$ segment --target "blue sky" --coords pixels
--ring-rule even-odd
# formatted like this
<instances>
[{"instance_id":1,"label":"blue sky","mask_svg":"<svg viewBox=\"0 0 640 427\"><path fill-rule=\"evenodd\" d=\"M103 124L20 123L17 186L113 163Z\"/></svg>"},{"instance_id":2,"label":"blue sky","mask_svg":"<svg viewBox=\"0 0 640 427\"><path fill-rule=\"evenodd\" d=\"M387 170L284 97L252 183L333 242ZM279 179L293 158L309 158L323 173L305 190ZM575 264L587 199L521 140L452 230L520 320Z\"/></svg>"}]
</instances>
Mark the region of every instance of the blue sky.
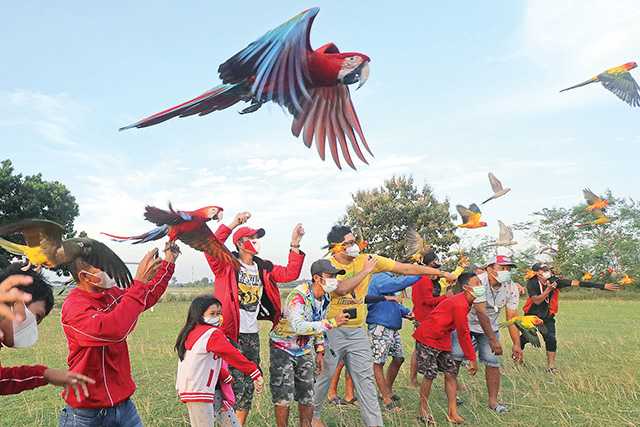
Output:
<instances>
[{"instance_id":1,"label":"blue sky","mask_svg":"<svg viewBox=\"0 0 640 427\"><path fill-rule=\"evenodd\" d=\"M464 205L489 195L486 173L491 170L514 190L509 196L486 206L487 233L496 233L498 218L507 223L525 220L533 210L553 206L568 206L580 202L582 187L639 198L637 163L640 153L640 109L632 109L598 85L559 95L557 90L584 80L609 67L640 59L640 11L633 0L619 1L614 9L601 2L543 0L532 2L489 1L465 5L436 2L402 2L403 7L322 1L307 5L300 2L238 2L220 6L213 2L160 2L106 3L68 2L53 4L24 1L5 6L0 38L3 57L0 72L0 158L10 158L21 173L37 173L64 182L78 199L81 214L75 224L97 238L98 231L137 232L148 228L141 215L146 203L164 206L168 200L184 210L217 203L226 209L226 221L238 210L252 211L252 225L265 227L264 256L284 262L290 233L296 222L303 222L307 231L302 245L311 260L320 256L327 230L343 213L353 191L377 186L393 174L413 174L418 183L430 183L439 196ZM176 119L148 129L117 132L117 128L192 97L218 84L217 66L259 36L305 8L317 5L321 8L310 35L314 48L332 40L343 50L364 52L372 58L369 82L352 96L366 135L376 157L369 166L362 165L357 172L337 170L290 134L290 117L274 104L246 117L238 115L239 106L201 118ZM203 256L187 249L177 268L180 281L210 275ZM128 260L140 259L145 249L121 245L115 248ZM470 243L485 231L460 234Z\"/></svg>"}]
</instances>

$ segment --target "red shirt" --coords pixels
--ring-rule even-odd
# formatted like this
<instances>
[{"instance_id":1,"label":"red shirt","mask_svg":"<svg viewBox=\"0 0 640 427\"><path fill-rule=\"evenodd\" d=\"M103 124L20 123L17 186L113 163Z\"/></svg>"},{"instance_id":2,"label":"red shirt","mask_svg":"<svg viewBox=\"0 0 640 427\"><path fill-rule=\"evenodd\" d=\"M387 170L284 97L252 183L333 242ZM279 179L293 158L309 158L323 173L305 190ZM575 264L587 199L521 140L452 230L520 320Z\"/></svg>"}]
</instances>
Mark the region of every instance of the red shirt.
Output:
<instances>
[{"instance_id":1,"label":"red shirt","mask_svg":"<svg viewBox=\"0 0 640 427\"><path fill-rule=\"evenodd\" d=\"M87 384L90 396L77 401L74 393L62 394L68 405L74 408L106 408L115 406L129 398L134 392L136 388L132 375L126 338L133 330L141 313L155 304L165 291L174 270L174 264L163 261L154 277L147 284L135 280L129 289L112 288L99 293L89 292L76 288L71 291L63 303L61 321L67 341L69 353L67 360L69 370L83 374L95 380L95 384Z\"/></svg>"},{"instance_id":2,"label":"red shirt","mask_svg":"<svg viewBox=\"0 0 640 427\"><path fill-rule=\"evenodd\" d=\"M476 361L476 354L471 339L469 325L467 316L472 305L466 298L463 292L442 301L420 325L416 330L413 335L416 340L422 344L443 351L451 351L451 334L455 329L458 334L458 339L466 359L470 361Z\"/></svg>"},{"instance_id":3,"label":"red shirt","mask_svg":"<svg viewBox=\"0 0 640 427\"><path fill-rule=\"evenodd\" d=\"M47 368L46 366L38 365L31 365L33 366L0 367L0 395L4 395L17 394L23 391L33 389L47 384L47 382L44 378L44 373Z\"/></svg>"},{"instance_id":4,"label":"red shirt","mask_svg":"<svg viewBox=\"0 0 640 427\"><path fill-rule=\"evenodd\" d=\"M416 321L423 322L430 314L435 307L442 301L448 297L444 296L434 296L434 287L432 279L425 275L423 276L413 285L411 294L413 305L413 311Z\"/></svg>"}]
</instances>

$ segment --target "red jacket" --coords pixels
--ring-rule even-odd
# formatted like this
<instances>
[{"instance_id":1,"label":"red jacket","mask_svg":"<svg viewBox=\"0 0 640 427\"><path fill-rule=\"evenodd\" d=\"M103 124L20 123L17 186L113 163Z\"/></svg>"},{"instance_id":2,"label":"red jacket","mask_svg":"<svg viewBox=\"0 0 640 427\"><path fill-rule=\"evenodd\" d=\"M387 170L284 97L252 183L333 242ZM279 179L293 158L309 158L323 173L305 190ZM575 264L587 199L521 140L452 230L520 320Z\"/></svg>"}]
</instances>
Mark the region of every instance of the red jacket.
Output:
<instances>
[{"instance_id":1,"label":"red jacket","mask_svg":"<svg viewBox=\"0 0 640 427\"><path fill-rule=\"evenodd\" d=\"M87 384L90 396L78 402L73 392L64 397L68 405L74 408L106 408L115 406L129 398L134 392L136 388L132 375L126 338L133 330L141 313L155 304L165 291L174 270L174 264L163 261L154 277L146 284L135 280L129 289L112 288L100 293L93 293L76 288L71 291L63 303L61 321L67 340L69 352L67 360L69 370L81 373L95 380L95 385Z\"/></svg>"},{"instance_id":2,"label":"red jacket","mask_svg":"<svg viewBox=\"0 0 640 427\"><path fill-rule=\"evenodd\" d=\"M279 322L281 315L281 304L280 293L276 283L287 283L298 279L301 271L305 256L303 252L297 253L290 250L287 265L283 266L275 265L269 261L254 257L254 261L257 264L264 288L260 304L260 311L257 319L264 320L271 320L274 326ZM214 290L214 295L222 304L222 311L224 320L222 328L227 336L237 342L238 338L240 323L238 292L238 272L234 269L233 265L204 254L215 277ZM215 233L215 237L223 244L232 233L230 228L222 224Z\"/></svg>"},{"instance_id":3,"label":"red jacket","mask_svg":"<svg viewBox=\"0 0 640 427\"><path fill-rule=\"evenodd\" d=\"M47 384L47 382L44 378L44 373L47 368L46 366L38 365L31 365L33 366L0 367L0 395L6 395L17 394L23 391L33 389Z\"/></svg>"},{"instance_id":4,"label":"red jacket","mask_svg":"<svg viewBox=\"0 0 640 427\"><path fill-rule=\"evenodd\" d=\"M448 297L444 296L434 296L434 285L432 279L427 276L423 276L412 286L411 296L413 304L413 313L417 322L422 323L430 314L435 307L442 301Z\"/></svg>"},{"instance_id":5,"label":"red jacket","mask_svg":"<svg viewBox=\"0 0 640 427\"><path fill-rule=\"evenodd\" d=\"M468 314L472 305L466 298L463 292L447 298L439 304L436 307L427 318L416 330L413 335L416 340L422 344L438 350L447 351L451 352L451 333L456 329L460 345L467 360L472 361L476 361L476 354L471 339L468 318Z\"/></svg>"}]
</instances>

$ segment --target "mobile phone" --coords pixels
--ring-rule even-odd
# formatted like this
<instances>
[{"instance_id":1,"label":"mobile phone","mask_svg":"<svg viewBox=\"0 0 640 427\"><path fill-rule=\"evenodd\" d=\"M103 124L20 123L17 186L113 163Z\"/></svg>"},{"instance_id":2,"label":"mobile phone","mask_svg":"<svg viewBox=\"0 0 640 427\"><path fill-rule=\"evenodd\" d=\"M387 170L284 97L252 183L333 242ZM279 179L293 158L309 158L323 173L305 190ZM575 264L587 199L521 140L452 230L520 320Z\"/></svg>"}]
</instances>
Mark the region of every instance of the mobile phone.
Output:
<instances>
[{"instance_id":1,"label":"mobile phone","mask_svg":"<svg viewBox=\"0 0 640 427\"><path fill-rule=\"evenodd\" d=\"M343 313L347 314L351 320L357 317L357 309L355 308L350 308L346 309L343 309Z\"/></svg>"}]
</instances>

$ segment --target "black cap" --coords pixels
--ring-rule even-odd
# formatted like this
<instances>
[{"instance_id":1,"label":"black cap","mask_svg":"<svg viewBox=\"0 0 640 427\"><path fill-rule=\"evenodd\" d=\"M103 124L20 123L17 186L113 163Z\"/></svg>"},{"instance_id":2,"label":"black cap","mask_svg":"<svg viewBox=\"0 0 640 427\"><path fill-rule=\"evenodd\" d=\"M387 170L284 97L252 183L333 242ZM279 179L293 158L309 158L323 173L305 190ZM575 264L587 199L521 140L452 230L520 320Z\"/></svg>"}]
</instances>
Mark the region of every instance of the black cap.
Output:
<instances>
[{"instance_id":1,"label":"black cap","mask_svg":"<svg viewBox=\"0 0 640 427\"><path fill-rule=\"evenodd\" d=\"M536 272L542 270L550 270L550 268L547 264L538 262L534 264L533 264L531 268L532 271Z\"/></svg>"},{"instance_id":2,"label":"black cap","mask_svg":"<svg viewBox=\"0 0 640 427\"><path fill-rule=\"evenodd\" d=\"M311 266L311 275L320 275L324 273L340 275L344 275L346 270L338 269L333 266L331 262L327 259L321 259L314 262Z\"/></svg>"}]
</instances>

